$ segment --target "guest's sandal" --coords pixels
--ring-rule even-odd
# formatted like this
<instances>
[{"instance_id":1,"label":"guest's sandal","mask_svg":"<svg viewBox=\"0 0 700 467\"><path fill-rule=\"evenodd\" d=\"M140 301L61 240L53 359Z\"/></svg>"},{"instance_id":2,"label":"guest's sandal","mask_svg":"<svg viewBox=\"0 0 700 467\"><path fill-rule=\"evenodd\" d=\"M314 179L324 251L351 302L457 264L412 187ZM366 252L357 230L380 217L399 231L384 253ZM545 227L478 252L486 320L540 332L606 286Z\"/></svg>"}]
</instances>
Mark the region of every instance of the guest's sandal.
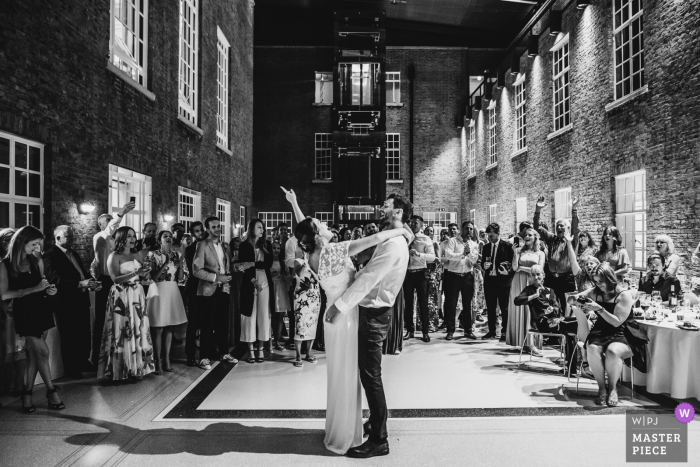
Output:
<instances>
[{"instance_id":1,"label":"guest's sandal","mask_svg":"<svg viewBox=\"0 0 700 467\"><path fill-rule=\"evenodd\" d=\"M616 392L611 392L608 396L607 401L607 405L610 407L614 407L618 406L619 401L617 392L615 391Z\"/></svg>"},{"instance_id":2,"label":"guest's sandal","mask_svg":"<svg viewBox=\"0 0 700 467\"><path fill-rule=\"evenodd\" d=\"M48 404L48 408L51 410L60 410L65 409L65 405L61 400L59 403L55 404L50 401L49 396L57 392L57 388L55 386L52 390L48 390L46 394L46 396Z\"/></svg>"},{"instance_id":3,"label":"guest's sandal","mask_svg":"<svg viewBox=\"0 0 700 467\"><path fill-rule=\"evenodd\" d=\"M249 356L246 360L247 363L255 363L254 353L253 351L249 351Z\"/></svg>"},{"instance_id":4,"label":"guest's sandal","mask_svg":"<svg viewBox=\"0 0 700 467\"><path fill-rule=\"evenodd\" d=\"M298 360L295 360L293 364L294 366L299 368L303 367L303 365L302 361Z\"/></svg>"},{"instance_id":5,"label":"guest's sandal","mask_svg":"<svg viewBox=\"0 0 700 467\"><path fill-rule=\"evenodd\" d=\"M607 399L608 397L607 392L603 392L598 394L594 401L596 405L606 405Z\"/></svg>"},{"instance_id":6,"label":"guest's sandal","mask_svg":"<svg viewBox=\"0 0 700 467\"><path fill-rule=\"evenodd\" d=\"M316 359L317 360L315 356L308 356L304 358L304 360L310 363L316 363Z\"/></svg>"},{"instance_id":7,"label":"guest's sandal","mask_svg":"<svg viewBox=\"0 0 700 467\"><path fill-rule=\"evenodd\" d=\"M36 411L36 407L33 404L33 403L29 406L25 406L24 403L24 396L28 396L31 400L32 393L31 389L26 391L22 392L22 409L24 413L33 413Z\"/></svg>"},{"instance_id":8,"label":"guest's sandal","mask_svg":"<svg viewBox=\"0 0 700 467\"><path fill-rule=\"evenodd\" d=\"M256 361L259 363L261 363L265 361L264 358L264 350L259 350L258 352L258 356Z\"/></svg>"}]
</instances>

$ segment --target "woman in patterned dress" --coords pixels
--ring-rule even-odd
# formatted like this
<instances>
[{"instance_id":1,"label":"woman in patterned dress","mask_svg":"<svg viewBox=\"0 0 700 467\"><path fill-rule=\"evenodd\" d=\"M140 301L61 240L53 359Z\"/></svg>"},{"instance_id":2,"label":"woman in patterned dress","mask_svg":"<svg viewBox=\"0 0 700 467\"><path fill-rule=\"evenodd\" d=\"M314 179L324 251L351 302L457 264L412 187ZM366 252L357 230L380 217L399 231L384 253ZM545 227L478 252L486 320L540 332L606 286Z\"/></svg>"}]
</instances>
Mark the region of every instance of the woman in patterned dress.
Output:
<instances>
[{"instance_id":1,"label":"woman in patterned dress","mask_svg":"<svg viewBox=\"0 0 700 467\"><path fill-rule=\"evenodd\" d=\"M300 243L294 264L297 278L294 296L295 332L294 339L296 355L294 367L303 367L301 359L301 343L307 340L305 360L310 363L315 363L317 358L310 354L316 334L321 304L320 287L317 274L310 267L308 261L310 252Z\"/></svg>"},{"instance_id":2,"label":"woman in patterned dress","mask_svg":"<svg viewBox=\"0 0 700 467\"><path fill-rule=\"evenodd\" d=\"M184 256L179 252L173 249L173 234L168 231L161 231L158 235L158 242L161 247L157 250L148 252L148 257L152 268L150 274L154 282L149 288L146 301L153 341L155 368L155 374L160 375L164 372L173 372L169 357L174 328L188 321L179 289L178 284L184 274Z\"/></svg>"},{"instance_id":3,"label":"woman in patterned dress","mask_svg":"<svg viewBox=\"0 0 700 467\"><path fill-rule=\"evenodd\" d=\"M439 312L440 304L439 300L441 276L442 276L442 266L440 260L441 253L439 244L433 240L434 234L434 230L432 226L427 226L424 230L424 234L430 238L433 244L436 260L432 263L427 265L427 269L426 273L428 281L428 308L429 332L436 332L439 325ZM416 319L417 321L416 327L421 326L419 312Z\"/></svg>"},{"instance_id":4,"label":"woman in patterned dress","mask_svg":"<svg viewBox=\"0 0 700 467\"><path fill-rule=\"evenodd\" d=\"M119 227L115 234L115 248L108 258L107 264L110 276L114 283L110 291L108 301L98 366L97 377L115 380L138 379L154 371L153 348L144 292L138 280L150 276L150 266L143 266L144 258L140 253L133 252L137 236L131 227Z\"/></svg>"},{"instance_id":5,"label":"woman in patterned dress","mask_svg":"<svg viewBox=\"0 0 700 467\"><path fill-rule=\"evenodd\" d=\"M472 311L472 327L476 321L476 317L479 316L479 320L483 322L483 318L480 317L481 311L486 308L484 289L484 285L483 274L480 268L476 267L473 269L474 281L474 292L471 309ZM479 246L479 258L481 254L484 243L478 238L478 230L472 221L466 221L469 234L469 240L476 242ZM468 330L464 329L466 333Z\"/></svg>"}]
</instances>

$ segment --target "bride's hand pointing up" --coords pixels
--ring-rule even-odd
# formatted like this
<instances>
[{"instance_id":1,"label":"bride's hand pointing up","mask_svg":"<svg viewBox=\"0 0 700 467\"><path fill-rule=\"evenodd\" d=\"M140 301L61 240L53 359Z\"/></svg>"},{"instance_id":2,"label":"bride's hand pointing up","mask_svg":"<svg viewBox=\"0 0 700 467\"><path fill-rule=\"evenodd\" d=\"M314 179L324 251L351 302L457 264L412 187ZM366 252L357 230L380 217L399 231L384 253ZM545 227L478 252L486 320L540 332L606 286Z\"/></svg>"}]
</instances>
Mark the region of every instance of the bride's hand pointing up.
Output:
<instances>
[{"instance_id":1,"label":"bride's hand pointing up","mask_svg":"<svg viewBox=\"0 0 700 467\"><path fill-rule=\"evenodd\" d=\"M284 191L287 201L293 204L297 202L297 200L296 195L293 189L287 190L283 187L279 187Z\"/></svg>"}]
</instances>

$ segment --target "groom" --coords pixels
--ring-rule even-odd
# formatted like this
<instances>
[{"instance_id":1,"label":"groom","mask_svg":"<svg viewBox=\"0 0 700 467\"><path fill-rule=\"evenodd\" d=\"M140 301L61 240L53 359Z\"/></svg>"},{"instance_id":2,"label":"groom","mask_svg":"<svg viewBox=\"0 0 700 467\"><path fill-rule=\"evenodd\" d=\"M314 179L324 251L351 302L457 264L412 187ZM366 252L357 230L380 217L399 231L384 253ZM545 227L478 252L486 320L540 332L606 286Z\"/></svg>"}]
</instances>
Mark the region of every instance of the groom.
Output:
<instances>
[{"instance_id":1,"label":"groom","mask_svg":"<svg viewBox=\"0 0 700 467\"><path fill-rule=\"evenodd\" d=\"M355 281L337 301L326 312L326 319L329 323L340 313L346 313L355 306L359 304L358 357L361 384L364 388L370 411L370 416L364 430L369 432L369 439L361 445L350 449L347 453L347 457L360 458L388 455L389 451L387 427L387 406L381 376L382 345L387 336L392 318L392 308L405 278L409 258L408 247L404 237L395 237L377 246L372 258L367 264L355 277ZM403 224L408 220L412 213L412 204L400 195L392 193L383 205L384 215L382 222L385 229L403 228Z\"/></svg>"}]
</instances>

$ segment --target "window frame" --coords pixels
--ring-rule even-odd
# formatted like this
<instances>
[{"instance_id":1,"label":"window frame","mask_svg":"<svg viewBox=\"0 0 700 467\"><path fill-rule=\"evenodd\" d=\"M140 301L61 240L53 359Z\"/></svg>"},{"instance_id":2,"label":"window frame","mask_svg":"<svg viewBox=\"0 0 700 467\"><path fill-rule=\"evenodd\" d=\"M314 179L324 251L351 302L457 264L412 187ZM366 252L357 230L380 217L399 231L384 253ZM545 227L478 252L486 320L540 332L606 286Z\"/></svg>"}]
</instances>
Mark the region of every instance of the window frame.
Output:
<instances>
[{"instance_id":1,"label":"window frame","mask_svg":"<svg viewBox=\"0 0 700 467\"><path fill-rule=\"evenodd\" d=\"M191 124L198 128L198 88L199 82L198 78L199 40L199 5L198 0L180 0L179 24L178 85L178 116L184 119ZM183 57L183 44L188 43L187 39L191 40L191 46L188 50L188 58ZM189 97L184 93L184 89L188 89L190 93ZM185 12L190 12L189 19L185 18ZM183 36L189 31L188 38ZM187 69L187 77L183 75Z\"/></svg>"},{"instance_id":2,"label":"window frame","mask_svg":"<svg viewBox=\"0 0 700 467\"><path fill-rule=\"evenodd\" d=\"M216 201L217 217L219 218L221 227L221 236L225 242L230 242L232 237L232 221L231 217L232 213L230 201L217 198ZM223 219L221 218L223 213Z\"/></svg>"},{"instance_id":3,"label":"window frame","mask_svg":"<svg viewBox=\"0 0 700 467\"><path fill-rule=\"evenodd\" d=\"M400 133L386 133L386 180L401 180L401 148L400 150L401 142L401 137Z\"/></svg>"},{"instance_id":4,"label":"window frame","mask_svg":"<svg viewBox=\"0 0 700 467\"><path fill-rule=\"evenodd\" d=\"M473 223L471 224L476 225L476 209L471 209L469 212L469 220Z\"/></svg>"},{"instance_id":5,"label":"window frame","mask_svg":"<svg viewBox=\"0 0 700 467\"><path fill-rule=\"evenodd\" d=\"M527 150L527 133L526 110L527 96L525 86L525 74L522 74L516 81L514 84L515 121L515 130L514 134L515 142L515 153L517 154Z\"/></svg>"},{"instance_id":6,"label":"window frame","mask_svg":"<svg viewBox=\"0 0 700 467\"><path fill-rule=\"evenodd\" d=\"M554 191L554 211L555 221L560 218L564 218L570 221L572 220L572 190L570 186L569 187L561 188ZM562 203L562 197L564 198Z\"/></svg>"},{"instance_id":7,"label":"window frame","mask_svg":"<svg viewBox=\"0 0 700 467\"><path fill-rule=\"evenodd\" d=\"M386 106L397 106L402 104L401 99L401 72L386 72L385 86L386 94ZM391 103L389 100L389 95L390 91L392 98ZM392 83L391 86L391 92L390 90L390 83Z\"/></svg>"},{"instance_id":8,"label":"window frame","mask_svg":"<svg viewBox=\"0 0 700 467\"><path fill-rule=\"evenodd\" d=\"M496 106L494 105L488 107L489 115L489 162L487 167L492 167L496 165L498 161L497 154L497 129Z\"/></svg>"},{"instance_id":9,"label":"window frame","mask_svg":"<svg viewBox=\"0 0 700 467\"><path fill-rule=\"evenodd\" d=\"M38 228L39 230L43 230L44 224L44 197L45 193L44 186L44 145L35 141L20 137L4 131L0 131L0 138L8 140L8 164L0 164L0 168L6 168L8 171L8 193L4 193L0 194L0 202L8 202L8 226L17 229L30 224L26 222L21 225L17 224L16 213L16 209L17 205L36 206L39 208L38 219L39 217L38 225L31 224ZM27 146L27 159L26 168L21 167L17 167L17 143ZM17 172L26 174L26 196L16 194L16 187ZM39 197L30 196L30 185L29 181L30 175L39 175ZM30 149L32 147L39 150L39 171L30 168ZM31 214L27 208L26 214L29 218Z\"/></svg>"},{"instance_id":10,"label":"window frame","mask_svg":"<svg viewBox=\"0 0 700 467\"><path fill-rule=\"evenodd\" d=\"M631 95L645 86L644 43L644 9L643 0L614 0L612 4L613 28L613 86L614 100L616 101ZM639 37L639 52L634 55L634 41ZM636 73L633 68L635 57L639 57L639 69ZM638 35L634 36L634 23L638 20L639 27ZM618 45L620 40L617 36L624 37L626 32L628 38L626 42L623 38L623 45ZM633 14L633 6L636 2L639 6L639 11ZM639 84L635 88L634 83L635 74L639 76ZM624 86L625 82L629 83L629 90L624 93ZM626 47L628 55L626 59L624 54ZM625 64L629 73L625 76ZM615 7L619 1L620 9ZM626 21L624 17L625 11L627 15ZM618 49L622 53L618 57ZM618 69L622 76L618 77ZM619 87L621 92L617 91Z\"/></svg>"},{"instance_id":11,"label":"window frame","mask_svg":"<svg viewBox=\"0 0 700 467\"><path fill-rule=\"evenodd\" d=\"M189 232L191 223L198 221L201 221L201 204L202 196L201 192L193 190L189 188L181 186L178 186L178 222L184 224L186 232ZM193 201L192 206L192 215L190 216L183 215L183 196L187 196L192 197Z\"/></svg>"},{"instance_id":12,"label":"window frame","mask_svg":"<svg viewBox=\"0 0 700 467\"><path fill-rule=\"evenodd\" d=\"M521 197L515 199L515 224L514 231L517 232L519 231L519 225L523 222L528 221L527 212L527 197Z\"/></svg>"},{"instance_id":13,"label":"window frame","mask_svg":"<svg viewBox=\"0 0 700 467\"><path fill-rule=\"evenodd\" d=\"M148 0L110 0L110 24L109 57L108 61L127 78L131 80L135 84L146 90L148 82L148 28L149 20L148 13L149 7ZM134 32L130 30L135 36L134 42L137 44L134 48L135 56L131 56L130 51L126 50L128 44L121 40L123 45L118 44L117 39L117 34L115 21L125 23L116 17L116 6L117 1L126 8L132 7L135 11L131 13L131 17L143 15L143 22L134 19L134 25L142 24L142 28ZM129 73L123 68L122 63L126 66L131 67L133 71ZM143 3L143 11L140 10ZM138 64L141 59L142 65ZM128 29L128 25L123 26Z\"/></svg>"},{"instance_id":14,"label":"window frame","mask_svg":"<svg viewBox=\"0 0 700 467\"><path fill-rule=\"evenodd\" d=\"M468 148L469 152L468 161L468 177L472 177L476 176L476 132L475 125L471 124L469 127L469 133Z\"/></svg>"},{"instance_id":15,"label":"window frame","mask_svg":"<svg viewBox=\"0 0 700 467\"><path fill-rule=\"evenodd\" d=\"M315 77L314 84L315 82L314 97L314 105L333 105L333 72L321 71L315 71ZM329 90L330 88L330 102L325 102L324 96L325 86L327 86L322 83L330 83ZM327 77L330 79L323 79Z\"/></svg>"},{"instance_id":16,"label":"window frame","mask_svg":"<svg viewBox=\"0 0 700 467\"><path fill-rule=\"evenodd\" d=\"M439 242L441 230L446 229L450 223L457 223L457 212L439 211L425 211L421 214L424 220L424 227L432 226L434 231L433 241Z\"/></svg>"},{"instance_id":17,"label":"window frame","mask_svg":"<svg viewBox=\"0 0 700 467\"><path fill-rule=\"evenodd\" d=\"M246 207L244 206L239 206L239 222L240 228L239 233L239 237L242 237L245 232L247 231L246 218Z\"/></svg>"},{"instance_id":18,"label":"window frame","mask_svg":"<svg viewBox=\"0 0 700 467\"><path fill-rule=\"evenodd\" d=\"M229 77L230 79L229 65L230 45L221 29L217 24L217 116L216 114L217 126L216 134L217 138L217 145L228 150L229 146Z\"/></svg>"},{"instance_id":19,"label":"window frame","mask_svg":"<svg viewBox=\"0 0 700 467\"><path fill-rule=\"evenodd\" d=\"M323 223L326 223L326 226L329 228L333 225L334 221L334 214L331 210L330 212L315 212L315 213L314 217Z\"/></svg>"},{"instance_id":20,"label":"window frame","mask_svg":"<svg viewBox=\"0 0 700 467\"><path fill-rule=\"evenodd\" d=\"M615 223L623 238L623 245L629 254L633 269L638 270L646 270L647 240L647 212L648 206L646 188L646 170L644 169L614 176L615 184L614 188L615 196ZM626 183L631 179L635 189L638 181L641 185L641 190L634 190L630 192L619 193L620 183ZM620 209L621 204L631 205L631 209ZM630 219L634 226L631 231L627 229ZM631 242L634 248L628 248ZM630 235L635 239L630 241ZM632 195L631 201L627 196ZM642 229L637 230L638 224ZM636 196L641 193L641 197Z\"/></svg>"},{"instance_id":21,"label":"window frame","mask_svg":"<svg viewBox=\"0 0 700 467\"><path fill-rule=\"evenodd\" d=\"M549 50L552 54L552 104L553 132L561 131L572 125L570 104L571 100L570 89L571 82L570 71L570 56L569 33L562 38ZM560 89L563 99L561 102L557 99L557 94ZM557 114L557 105L561 105L562 114ZM558 71L558 63L562 63L561 70ZM556 57L561 53L561 58Z\"/></svg>"},{"instance_id":22,"label":"window frame","mask_svg":"<svg viewBox=\"0 0 700 467\"><path fill-rule=\"evenodd\" d=\"M290 225L290 231L292 224L292 211L288 212L258 212L258 218L262 220L269 237L280 222L286 222L289 227ZM269 227L269 222L275 223Z\"/></svg>"},{"instance_id":23,"label":"window frame","mask_svg":"<svg viewBox=\"0 0 700 467\"><path fill-rule=\"evenodd\" d=\"M315 133L314 173L314 180L332 180L332 159L333 137L333 133Z\"/></svg>"},{"instance_id":24,"label":"window frame","mask_svg":"<svg viewBox=\"0 0 700 467\"><path fill-rule=\"evenodd\" d=\"M497 204L492 204L488 206L488 218L489 222L488 223L489 225L495 222L497 222Z\"/></svg>"},{"instance_id":25,"label":"window frame","mask_svg":"<svg viewBox=\"0 0 700 467\"><path fill-rule=\"evenodd\" d=\"M108 193L108 198L109 214L114 217L129 200L132 195L136 198L136 208L125 215L120 225L132 227L139 234L146 223L153 221L152 200L152 178L148 175L115 165L116 164L109 164ZM118 186L113 186L116 177L118 179L117 184L124 183L127 187L122 189ZM139 185L138 190L128 189L129 183ZM117 195L115 200L115 190ZM123 197L121 192L124 192Z\"/></svg>"}]
</instances>

